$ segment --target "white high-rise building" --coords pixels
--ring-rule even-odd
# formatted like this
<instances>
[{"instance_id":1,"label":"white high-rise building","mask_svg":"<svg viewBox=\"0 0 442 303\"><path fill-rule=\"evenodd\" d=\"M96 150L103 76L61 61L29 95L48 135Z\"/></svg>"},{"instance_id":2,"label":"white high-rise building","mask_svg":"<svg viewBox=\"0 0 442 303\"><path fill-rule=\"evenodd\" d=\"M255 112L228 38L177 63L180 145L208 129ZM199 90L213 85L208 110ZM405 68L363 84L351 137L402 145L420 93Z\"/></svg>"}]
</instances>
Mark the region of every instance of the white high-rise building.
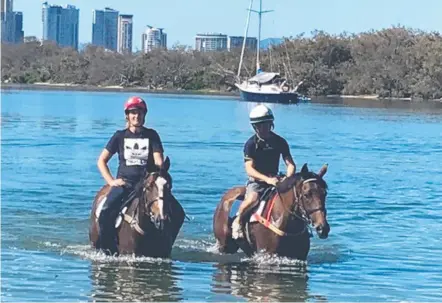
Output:
<instances>
[{"instance_id":1,"label":"white high-rise building","mask_svg":"<svg viewBox=\"0 0 442 303\"><path fill-rule=\"evenodd\" d=\"M142 35L142 52L145 53L151 51L155 49L161 49L159 48L166 49L167 47L167 35L164 31L163 33L163 28L156 28L148 25L145 31Z\"/></svg>"},{"instance_id":2,"label":"white high-rise building","mask_svg":"<svg viewBox=\"0 0 442 303\"><path fill-rule=\"evenodd\" d=\"M206 52L207 51L222 51L227 50L227 42L228 38L227 35L221 34L217 34L213 33L215 34L198 34L195 38L195 49L198 51Z\"/></svg>"},{"instance_id":3,"label":"white high-rise building","mask_svg":"<svg viewBox=\"0 0 442 303\"><path fill-rule=\"evenodd\" d=\"M118 21L118 52L123 53L132 53L133 30L133 15L120 15Z\"/></svg>"}]
</instances>

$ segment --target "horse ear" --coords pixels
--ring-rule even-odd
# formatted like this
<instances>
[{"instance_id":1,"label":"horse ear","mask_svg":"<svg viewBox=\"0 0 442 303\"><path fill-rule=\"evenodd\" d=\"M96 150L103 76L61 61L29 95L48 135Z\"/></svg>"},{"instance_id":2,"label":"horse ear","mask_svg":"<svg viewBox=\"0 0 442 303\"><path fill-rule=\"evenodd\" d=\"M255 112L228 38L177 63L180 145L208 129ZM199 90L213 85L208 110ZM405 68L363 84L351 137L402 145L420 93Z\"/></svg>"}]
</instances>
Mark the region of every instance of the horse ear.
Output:
<instances>
[{"instance_id":1,"label":"horse ear","mask_svg":"<svg viewBox=\"0 0 442 303\"><path fill-rule=\"evenodd\" d=\"M318 177L319 176L322 178L326 173L328 168L328 164L326 164L328 163L324 164L321 168L318 173Z\"/></svg>"},{"instance_id":2,"label":"horse ear","mask_svg":"<svg viewBox=\"0 0 442 303\"><path fill-rule=\"evenodd\" d=\"M167 155L160 169L161 171L166 172L169 170L170 166L170 160L168 156Z\"/></svg>"},{"instance_id":3,"label":"horse ear","mask_svg":"<svg viewBox=\"0 0 442 303\"><path fill-rule=\"evenodd\" d=\"M302 173L304 174L309 172L309 170L306 162L302 167L301 172Z\"/></svg>"}]
</instances>

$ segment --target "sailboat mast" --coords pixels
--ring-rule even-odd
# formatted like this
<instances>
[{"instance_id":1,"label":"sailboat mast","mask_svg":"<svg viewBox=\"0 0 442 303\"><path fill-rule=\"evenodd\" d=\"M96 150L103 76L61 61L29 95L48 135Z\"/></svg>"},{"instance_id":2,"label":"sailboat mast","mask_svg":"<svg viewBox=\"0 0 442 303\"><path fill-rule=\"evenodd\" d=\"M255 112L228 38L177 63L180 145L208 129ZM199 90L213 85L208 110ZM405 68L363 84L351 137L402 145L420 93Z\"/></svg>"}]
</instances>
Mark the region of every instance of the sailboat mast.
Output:
<instances>
[{"instance_id":1,"label":"sailboat mast","mask_svg":"<svg viewBox=\"0 0 442 303\"><path fill-rule=\"evenodd\" d=\"M258 34L257 49L257 54L256 69L256 73L258 74L260 70L260 49L261 33L261 29L262 11L262 0L260 0L259 11L258 10L259 24Z\"/></svg>"},{"instance_id":2,"label":"sailboat mast","mask_svg":"<svg viewBox=\"0 0 442 303\"><path fill-rule=\"evenodd\" d=\"M259 11L253 10L252 11L258 14L259 26L258 33L257 50L257 54L256 69L257 75L260 71L260 45L261 37L262 19L262 14L274 11L272 10L267 10L263 11L262 8L262 0L260 0Z\"/></svg>"},{"instance_id":3,"label":"sailboat mast","mask_svg":"<svg viewBox=\"0 0 442 303\"><path fill-rule=\"evenodd\" d=\"M253 0L251 0L250 3L248 11L248 15L246 23L245 31L242 48L241 53L240 61L237 75L238 81L240 80L240 76L243 59L246 44L246 40L247 38L249 25L251 12L252 12Z\"/></svg>"}]
</instances>

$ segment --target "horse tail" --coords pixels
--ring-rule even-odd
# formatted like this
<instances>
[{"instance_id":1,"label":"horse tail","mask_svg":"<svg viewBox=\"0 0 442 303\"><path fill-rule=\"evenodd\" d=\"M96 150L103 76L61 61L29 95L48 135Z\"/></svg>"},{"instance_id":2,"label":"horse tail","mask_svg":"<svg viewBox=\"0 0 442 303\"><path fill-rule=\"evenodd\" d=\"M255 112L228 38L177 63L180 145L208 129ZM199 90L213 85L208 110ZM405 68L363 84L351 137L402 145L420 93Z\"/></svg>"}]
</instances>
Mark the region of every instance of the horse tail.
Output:
<instances>
[{"instance_id":1,"label":"horse tail","mask_svg":"<svg viewBox=\"0 0 442 303\"><path fill-rule=\"evenodd\" d=\"M234 187L227 191L223 196L215 211L213 219L213 228L219 251L223 253L236 253L239 247L236 242L232 237L231 223L233 219L229 216L231 208L234 202L238 199L243 199L246 189L245 187Z\"/></svg>"}]
</instances>

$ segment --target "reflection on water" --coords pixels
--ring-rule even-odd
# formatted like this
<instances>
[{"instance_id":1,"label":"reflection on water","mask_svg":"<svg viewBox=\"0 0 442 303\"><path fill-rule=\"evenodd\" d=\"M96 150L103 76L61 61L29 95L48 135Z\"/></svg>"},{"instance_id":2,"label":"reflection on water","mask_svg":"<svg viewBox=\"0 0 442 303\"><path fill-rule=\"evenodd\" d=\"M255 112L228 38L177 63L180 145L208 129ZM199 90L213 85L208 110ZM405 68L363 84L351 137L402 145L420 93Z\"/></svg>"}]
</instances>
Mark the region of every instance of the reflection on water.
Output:
<instances>
[{"instance_id":1,"label":"reflection on water","mask_svg":"<svg viewBox=\"0 0 442 303\"><path fill-rule=\"evenodd\" d=\"M219 294L228 294L243 299L255 301L290 301L299 302L314 298L317 300L326 300L326 298L308 295L308 277L305 266L281 265L276 267L269 264L254 264L242 262L244 263L219 264L213 265L216 269L213 275L212 288L213 292Z\"/></svg>"},{"instance_id":2,"label":"reflection on water","mask_svg":"<svg viewBox=\"0 0 442 303\"><path fill-rule=\"evenodd\" d=\"M91 272L92 290L91 297L97 301L123 301L127 302L140 301L175 301L182 300L182 289L177 286L178 278L177 268L172 263L166 262L155 263L149 262L144 262L125 264L112 262L108 263L99 263L95 262L91 264Z\"/></svg>"}]
</instances>

